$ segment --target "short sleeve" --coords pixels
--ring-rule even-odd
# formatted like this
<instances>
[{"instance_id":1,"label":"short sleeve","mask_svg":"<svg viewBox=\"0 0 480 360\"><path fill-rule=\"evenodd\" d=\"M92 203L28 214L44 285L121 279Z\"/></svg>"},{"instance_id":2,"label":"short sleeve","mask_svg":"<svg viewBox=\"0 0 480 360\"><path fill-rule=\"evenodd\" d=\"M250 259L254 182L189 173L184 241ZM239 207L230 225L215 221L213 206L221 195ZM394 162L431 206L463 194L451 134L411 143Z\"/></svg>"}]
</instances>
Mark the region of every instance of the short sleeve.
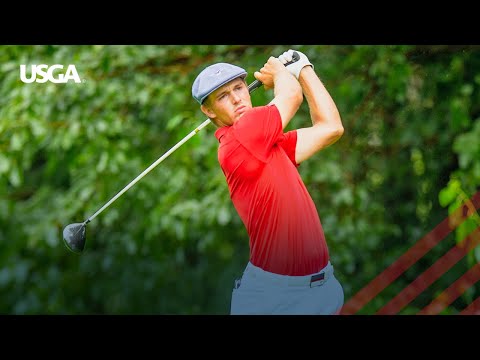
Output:
<instances>
[{"instance_id":1,"label":"short sleeve","mask_svg":"<svg viewBox=\"0 0 480 360\"><path fill-rule=\"evenodd\" d=\"M266 162L274 145L278 142L283 140L283 135L281 117L279 112L276 106L273 104L252 108L249 112L245 113L242 119L233 125L234 134L238 141L251 153L261 161Z\"/></svg>"},{"instance_id":2,"label":"short sleeve","mask_svg":"<svg viewBox=\"0 0 480 360\"><path fill-rule=\"evenodd\" d=\"M293 164L297 167L300 165L296 163L295 157L297 140L297 130L292 130L288 132L283 134L283 139L279 142L279 146L282 147Z\"/></svg>"}]
</instances>

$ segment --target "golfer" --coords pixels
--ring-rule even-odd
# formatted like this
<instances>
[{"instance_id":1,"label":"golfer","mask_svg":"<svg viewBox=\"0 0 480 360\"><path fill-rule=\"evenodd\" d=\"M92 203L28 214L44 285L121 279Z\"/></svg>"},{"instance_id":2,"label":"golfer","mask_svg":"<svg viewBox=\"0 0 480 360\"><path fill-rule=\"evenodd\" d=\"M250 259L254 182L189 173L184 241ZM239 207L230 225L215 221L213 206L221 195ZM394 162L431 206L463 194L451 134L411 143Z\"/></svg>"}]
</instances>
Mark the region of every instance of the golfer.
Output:
<instances>
[{"instance_id":1,"label":"golfer","mask_svg":"<svg viewBox=\"0 0 480 360\"><path fill-rule=\"evenodd\" d=\"M243 68L227 63L217 63L204 68L196 78L192 87L192 95L200 103L202 112L217 126L215 135L219 142L218 160L227 182L231 199L249 234L250 257L241 278L235 281L232 294L230 314L234 315L241 314L273 315L278 314L307 314L318 315L339 314L344 301L343 288L335 276L321 222L315 205L297 169L300 164L339 139L344 131L339 113L333 100L315 72L314 67L304 53L298 52L299 60L285 67L293 58L294 50L288 50L277 58L271 56L260 70L254 73L254 77L261 82L267 90L273 89L274 98L268 105L253 107L245 78L247 74ZM313 126L288 131L284 131L306 97Z\"/></svg>"}]
</instances>

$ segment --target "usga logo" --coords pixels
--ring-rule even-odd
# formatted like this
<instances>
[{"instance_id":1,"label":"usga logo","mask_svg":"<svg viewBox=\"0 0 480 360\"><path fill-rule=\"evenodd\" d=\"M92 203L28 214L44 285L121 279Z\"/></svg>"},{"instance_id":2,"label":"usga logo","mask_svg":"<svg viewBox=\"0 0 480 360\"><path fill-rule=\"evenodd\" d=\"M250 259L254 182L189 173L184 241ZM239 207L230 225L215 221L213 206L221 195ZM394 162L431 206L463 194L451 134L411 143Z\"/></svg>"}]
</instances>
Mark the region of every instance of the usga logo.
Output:
<instances>
[{"instance_id":1,"label":"usga logo","mask_svg":"<svg viewBox=\"0 0 480 360\"><path fill-rule=\"evenodd\" d=\"M65 73L59 73L56 78L53 73L57 69L63 69L65 66L57 64L50 66L43 64L38 65L31 65L31 74L30 78L27 78L26 71L26 65L20 65L20 78L22 82L27 83L32 83L35 81L38 83L44 83L47 81L54 83L66 83L70 80L72 80L76 83L81 83L78 73L76 69L75 65L68 65L67 69Z\"/></svg>"}]
</instances>

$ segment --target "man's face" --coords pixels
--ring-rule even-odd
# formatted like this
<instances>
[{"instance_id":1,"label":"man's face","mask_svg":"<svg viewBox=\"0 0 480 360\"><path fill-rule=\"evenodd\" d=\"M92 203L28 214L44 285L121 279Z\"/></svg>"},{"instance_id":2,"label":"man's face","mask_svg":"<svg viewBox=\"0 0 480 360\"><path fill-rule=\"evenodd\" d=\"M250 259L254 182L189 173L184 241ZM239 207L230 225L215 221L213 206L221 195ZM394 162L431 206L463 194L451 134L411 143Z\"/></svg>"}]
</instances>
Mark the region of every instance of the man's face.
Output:
<instances>
[{"instance_id":1,"label":"man's face","mask_svg":"<svg viewBox=\"0 0 480 360\"><path fill-rule=\"evenodd\" d=\"M201 107L202 111L218 126L229 126L239 120L246 111L252 108L251 98L245 81L241 78L237 78L228 83L211 93Z\"/></svg>"}]
</instances>

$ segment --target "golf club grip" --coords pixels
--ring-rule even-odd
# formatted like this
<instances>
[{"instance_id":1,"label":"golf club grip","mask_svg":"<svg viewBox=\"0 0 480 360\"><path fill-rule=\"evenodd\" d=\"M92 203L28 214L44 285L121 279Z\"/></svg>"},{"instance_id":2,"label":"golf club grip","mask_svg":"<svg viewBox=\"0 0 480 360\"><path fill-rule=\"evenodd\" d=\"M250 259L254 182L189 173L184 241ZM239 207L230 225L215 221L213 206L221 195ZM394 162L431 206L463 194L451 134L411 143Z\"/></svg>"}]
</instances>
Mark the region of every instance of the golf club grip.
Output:
<instances>
[{"instance_id":1,"label":"golf club grip","mask_svg":"<svg viewBox=\"0 0 480 360\"><path fill-rule=\"evenodd\" d=\"M263 85L259 80L254 80L248 87L249 93L251 93L259 87ZM299 54L295 51L294 51L292 55L292 61L286 63L285 66L287 66L299 60L300 58Z\"/></svg>"}]
</instances>

